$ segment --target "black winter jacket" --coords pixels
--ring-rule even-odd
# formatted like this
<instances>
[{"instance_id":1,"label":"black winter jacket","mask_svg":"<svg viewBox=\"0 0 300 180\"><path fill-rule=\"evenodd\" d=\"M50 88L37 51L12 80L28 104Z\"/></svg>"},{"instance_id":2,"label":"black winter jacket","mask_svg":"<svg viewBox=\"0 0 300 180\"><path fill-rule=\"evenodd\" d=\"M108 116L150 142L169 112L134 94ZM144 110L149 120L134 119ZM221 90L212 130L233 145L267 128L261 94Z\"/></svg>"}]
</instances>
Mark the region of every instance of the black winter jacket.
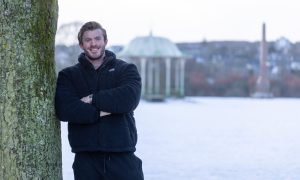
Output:
<instances>
[{"instance_id":1,"label":"black winter jacket","mask_svg":"<svg viewBox=\"0 0 300 180\"><path fill-rule=\"evenodd\" d=\"M106 50L106 55L103 63L96 71L92 65L85 57L83 52L79 57L79 63L73 66L66 68L59 72L57 82L55 101L55 106L56 114L59 120L68 122L68 137L73 152L90 151L115 152L124 152L135 151L135 147L137 142L137 134L133 112L139 103L141 90L141 79L139 74L135 65L127 63L116 58L115 54ZM80 99L93 93L93 99L92 104L84 103ZM100 117L100 111L109 112L112 114Z\"/></svg>"}]
</instances>

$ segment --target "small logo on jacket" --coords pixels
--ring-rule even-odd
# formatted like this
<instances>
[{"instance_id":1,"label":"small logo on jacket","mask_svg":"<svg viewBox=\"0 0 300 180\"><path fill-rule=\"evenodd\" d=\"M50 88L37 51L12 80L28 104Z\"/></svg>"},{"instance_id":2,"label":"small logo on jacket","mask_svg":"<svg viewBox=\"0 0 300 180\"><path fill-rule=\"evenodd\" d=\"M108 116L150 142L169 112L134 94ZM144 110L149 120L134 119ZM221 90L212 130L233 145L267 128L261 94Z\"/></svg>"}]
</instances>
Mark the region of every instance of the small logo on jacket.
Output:
<instances>
[{"instance_id":1,"label":"small logo on jacket","mask_svg":"<svg viewBox=\"0 0 300 180\"><path fill-rule=\"evenodd\" d=\"M107 71L111 72L115 71L115 68L112 68Z\"/></svg>"}]
</instances>

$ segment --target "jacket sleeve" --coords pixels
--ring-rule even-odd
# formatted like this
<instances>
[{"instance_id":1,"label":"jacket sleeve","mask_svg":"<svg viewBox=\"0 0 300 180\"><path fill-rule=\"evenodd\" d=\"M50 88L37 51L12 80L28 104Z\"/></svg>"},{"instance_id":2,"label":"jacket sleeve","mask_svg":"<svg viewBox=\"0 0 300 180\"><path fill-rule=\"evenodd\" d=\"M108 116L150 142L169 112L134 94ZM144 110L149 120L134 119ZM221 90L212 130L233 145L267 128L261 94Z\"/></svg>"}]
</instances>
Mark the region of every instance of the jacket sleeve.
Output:
<instances>
[{"instance_id":1,"label":"jacket sleeve","mask_svg":"<svg viewBox=\"0 0 300 180\"><path fill-rule=\"evenodd\" d=\"M62 121L71 122L69 123L86 124L93 123L97 121L99 116L99 112L93 105L82 102L78 96L75 89L70 77L70 73L66 73L65 71L61 71L58 76L57 81L56 91L55 98L55 108L56 114L59 120Z\"/></svg>"},{"instance_id":2,"label":"jacket sleeve","mask_svg":"<svg viewBox=\"0 0 300 180\"><path fill-rule=\"evenodd\" d=\"M132 112L137 106L140 100L141 92L141 79L137 69L135 65L126 63L121 66L118 73L117 77L117 81L118 87L110 89L102 90L96 92L93 96L92 104L94 105L102 111L113 113L125 113Z\"/></svg>"}]
</instances>

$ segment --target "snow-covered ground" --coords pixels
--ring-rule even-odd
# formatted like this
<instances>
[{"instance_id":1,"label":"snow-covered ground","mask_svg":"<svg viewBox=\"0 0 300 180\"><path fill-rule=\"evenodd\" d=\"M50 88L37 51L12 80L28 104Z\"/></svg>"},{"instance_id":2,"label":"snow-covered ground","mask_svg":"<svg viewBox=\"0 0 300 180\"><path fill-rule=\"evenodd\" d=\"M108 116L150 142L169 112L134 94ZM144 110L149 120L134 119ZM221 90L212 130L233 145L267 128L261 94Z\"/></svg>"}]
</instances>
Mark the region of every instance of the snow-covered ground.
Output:
<instances>
[{"instance_id":1,"label":"snow-covered ground","mask_svg":"<svg viewBox=\"0 0 300 180\"><path fill-rule=\"evenodd\" d=\"M136 111L135 115L139 137L136 154L143 160L143 167L145 180L268 180L300 180L300 99L280 99L222 98L212 98L200 97L198 98L186 98L182 100L169 100L163 103L153 103L142 101ZM65 180L73 180L72 168L73 156L68 145L66 124L62 122L63 168L63 175Z\"/></svg>"}]
</instances>

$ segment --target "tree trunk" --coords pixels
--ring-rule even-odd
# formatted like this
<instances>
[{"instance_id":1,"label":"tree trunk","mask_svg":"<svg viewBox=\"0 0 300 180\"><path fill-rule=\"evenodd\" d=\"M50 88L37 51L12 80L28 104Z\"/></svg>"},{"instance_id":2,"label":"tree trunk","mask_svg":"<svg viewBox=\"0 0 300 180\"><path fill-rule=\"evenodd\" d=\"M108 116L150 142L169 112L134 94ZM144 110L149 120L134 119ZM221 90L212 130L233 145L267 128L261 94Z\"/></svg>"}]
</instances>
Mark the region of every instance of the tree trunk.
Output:
<instances>
[{"instance_id":1,"label":"tree trunk","mask_svg":"<svg viewBox=\"0 0 300 180\"><path fill-rule=\"evenodd\" d=\"M0 0L0 66L1 70L0 83L0 180L44 179L55 180L62 179L61 147L60 138L60 122L56 120L54 112L54 94L56 81L54 63L54 44L57 22L58 9L57 0Z\"/></svg>"}]
</instances>

